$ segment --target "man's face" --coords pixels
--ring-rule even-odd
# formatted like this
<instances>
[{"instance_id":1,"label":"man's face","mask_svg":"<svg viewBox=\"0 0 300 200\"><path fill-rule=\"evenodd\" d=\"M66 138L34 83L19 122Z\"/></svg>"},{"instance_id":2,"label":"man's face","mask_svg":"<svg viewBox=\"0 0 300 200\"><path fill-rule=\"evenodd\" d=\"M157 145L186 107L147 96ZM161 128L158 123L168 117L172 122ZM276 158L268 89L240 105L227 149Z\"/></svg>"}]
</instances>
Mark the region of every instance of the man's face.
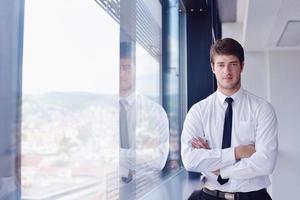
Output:
<instances>
[{"instance_id":1,"label":"man's face","mask_svg":"<svg viewBox=\"0 0 300 200\"><path fill-rule=\"evenodd\" d=\"M122 94L127 94L131 92L134 86L134 71L132 68L132 64L130 59L128 58L124 58L120 59L120 89Z\"/></svg>"},{"instance_id":2,"label":"man's face","mask_svg":"<svg viewBox=\"0 0 300 200\"><path fill-rule=\"evenodd\" d=\"M236 56L232 55L215 55L213 59L213 63L211 64L212 70L216 77L218 86L218 89L226 93L231 93L237 91L240 87L241 73L243 69L244 64L240 62L238 58Z\"/></svg>"}]
</instances>

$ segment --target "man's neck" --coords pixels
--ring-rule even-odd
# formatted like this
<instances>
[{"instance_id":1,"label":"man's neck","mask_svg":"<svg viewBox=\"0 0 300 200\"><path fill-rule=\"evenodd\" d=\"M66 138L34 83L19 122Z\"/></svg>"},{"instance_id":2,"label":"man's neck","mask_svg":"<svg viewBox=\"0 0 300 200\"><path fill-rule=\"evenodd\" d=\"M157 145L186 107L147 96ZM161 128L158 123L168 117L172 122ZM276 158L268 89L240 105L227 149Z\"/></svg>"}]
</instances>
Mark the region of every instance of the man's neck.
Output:
<instances>
[{"instance_id":1,"label":"man's neck","mask_svg":"<svg viewBox=\"0 0 300 200\"><path fill-rule=\"evenodd\" d=\"M241 86L240 84L238 87L230 89L227 89L218 87L218 91L219 91L226 96L229 96L227 97L231 96L240 90Z\"/></svg>"},{"instance_id":2,"label":"man's neck","mask_svg":"<svg viewBox=\"0 0 300 200\"><path fill-rule=\"evenodd\" d=\"M132 90L120 90L120 97L124 97L125 98L129 96L135 92Z\"/></svg>"}]
</instances>

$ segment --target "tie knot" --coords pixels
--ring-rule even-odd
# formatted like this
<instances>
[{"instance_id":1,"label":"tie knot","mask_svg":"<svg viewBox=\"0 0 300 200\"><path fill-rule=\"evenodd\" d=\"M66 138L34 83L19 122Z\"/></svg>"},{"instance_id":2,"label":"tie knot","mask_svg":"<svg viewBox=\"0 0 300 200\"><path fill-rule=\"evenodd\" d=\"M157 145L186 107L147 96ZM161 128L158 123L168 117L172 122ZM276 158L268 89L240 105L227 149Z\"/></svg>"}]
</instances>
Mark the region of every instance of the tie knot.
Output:
<instances>
[{"instance_id":1,"label":"tie knot","mask_svg":"<svg viewBox=\"0 0 300 200\"><path fill-rule=\"evenodd\" d=\"M119 104L124 107L127 107L128 105L128 100L124 99L120 99L122 100L119 100Z\"/></svg>"},{"instance_id":2,"label":"tie knot","mask_svg":"<svg viewBox=\"0 0 300 200\"><path fill-rule=\"evenodd\" d=\"M231 104L233 101L234 100L230 97L228 97L224 100L229 104Z\"/></svg>"}]
</instances>

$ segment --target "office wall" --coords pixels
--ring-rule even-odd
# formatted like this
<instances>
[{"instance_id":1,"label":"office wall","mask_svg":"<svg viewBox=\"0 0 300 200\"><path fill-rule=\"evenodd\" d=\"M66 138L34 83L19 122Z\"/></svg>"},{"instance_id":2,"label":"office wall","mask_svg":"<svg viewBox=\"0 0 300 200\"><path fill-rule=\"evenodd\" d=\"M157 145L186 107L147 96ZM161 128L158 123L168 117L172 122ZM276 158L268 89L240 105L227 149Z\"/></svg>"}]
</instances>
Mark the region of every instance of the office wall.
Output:
<instances>
[{"instance_id":1,"label":"office wall","mask_svg":"<svg viewBox=\"0 0 300 200\"><path fill-rule=\"evenodd\" d=\"M232 23L226 22L228 23L222 23L222 38L229 37L236 39L238 42L243 43L243 35L242 37L243 29L243 23L235 23L237 22Z\"/></svg>"},{"instance_id":2,"label":"office wall","mask_svg":"<svg viewBox=\"0 0 300 200\"><path fill-rule=\"evenodd\" d=\"M267 100L269 100L268 84L269 84L268 77L269 73L268 62L268 57L267 53L263 52L247 52L246 50L245 55L244 69L242 73L242 87L258 96L259 96Z\"/></svg>"},{"instance_id":3,"label":"office wall","mask_svg":"<svg viewBox=\"0 0 300 200\"><path fill-rule=\"evenodd\" d=\"M300 51L271 51L269 52L245 52L245 67L242 78L242 83L243 87L256 94L270 101L274 107L277 113L279 130L279 154L276 167L272 176L272 186L268 188L274 200L289 199L293 199L297 196L297 192L300 186L300 145L299 147L300 136L299 132L300 128L300 72Z\"/></svg>"},{"instance_id":4,"label":"office wall","mask_svg":"<svg viewBox=\"0 0 300 200\"><path fill-rule=\"evenodd\" d=\"M299 132L300 128L300 59L300 51L282 51L278 52L270 52L269 56L270 70L270 87L271 101L276 110L279 124L279 155L276 168L273 174L273 196L274 200L289 199L295 199L298 195L298 191L300 187L300 142L300 136Z\"/></svg>"}]
</instances>

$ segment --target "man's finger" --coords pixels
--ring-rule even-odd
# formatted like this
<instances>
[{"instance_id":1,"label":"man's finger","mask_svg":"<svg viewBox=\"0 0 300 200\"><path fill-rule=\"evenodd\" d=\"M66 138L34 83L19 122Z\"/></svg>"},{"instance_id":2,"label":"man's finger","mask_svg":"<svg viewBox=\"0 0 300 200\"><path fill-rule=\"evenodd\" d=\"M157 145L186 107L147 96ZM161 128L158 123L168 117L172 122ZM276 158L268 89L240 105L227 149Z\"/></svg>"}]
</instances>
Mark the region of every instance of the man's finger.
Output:
<instances>
[{"instance_id":1,"label":"man's finger","mask_svg":"<svg viewBox=\"0 0 300 200\"><path fill-rule=\"evenodd\" d=\"M191 143L194 148L203 148L201 144L202 143L200 143L196 141L192 140Z\"/></svg>"},{"instance_id":2,"label":"man's finger","mask_svg":"<svg viewBox=\"0 0 300 200\"><path fill-rule=\"evenodd\" d=\"M209 146L207 140L204 139L200 137L198 137L197 140L200 140L203 145L206 149L209 149Z\"/></svg>"},{"instance_id":3,"label":"man's finger","mask_svg":"<svg viewBox=\"0 0 300 200\"><path fill-rule=\"evenodd\" d=\"M191 142L192 146L195 148L203 148L207 149L208 147L207 143L205 141L203 144L203 140L198 140L200 139L193 138Z\"/></svg>"},{"instance_id":4,"label":"man's finger","mask_svg":"<svg viewBox=\"0 0 300 200\"><path fill-rule=\"evenodd\" d=\"M201 147L206 149L210 148L209 147L206 141L201 138L197 138L196 140L200 145L201 143Z\"/></svg>"}]
</instances>

